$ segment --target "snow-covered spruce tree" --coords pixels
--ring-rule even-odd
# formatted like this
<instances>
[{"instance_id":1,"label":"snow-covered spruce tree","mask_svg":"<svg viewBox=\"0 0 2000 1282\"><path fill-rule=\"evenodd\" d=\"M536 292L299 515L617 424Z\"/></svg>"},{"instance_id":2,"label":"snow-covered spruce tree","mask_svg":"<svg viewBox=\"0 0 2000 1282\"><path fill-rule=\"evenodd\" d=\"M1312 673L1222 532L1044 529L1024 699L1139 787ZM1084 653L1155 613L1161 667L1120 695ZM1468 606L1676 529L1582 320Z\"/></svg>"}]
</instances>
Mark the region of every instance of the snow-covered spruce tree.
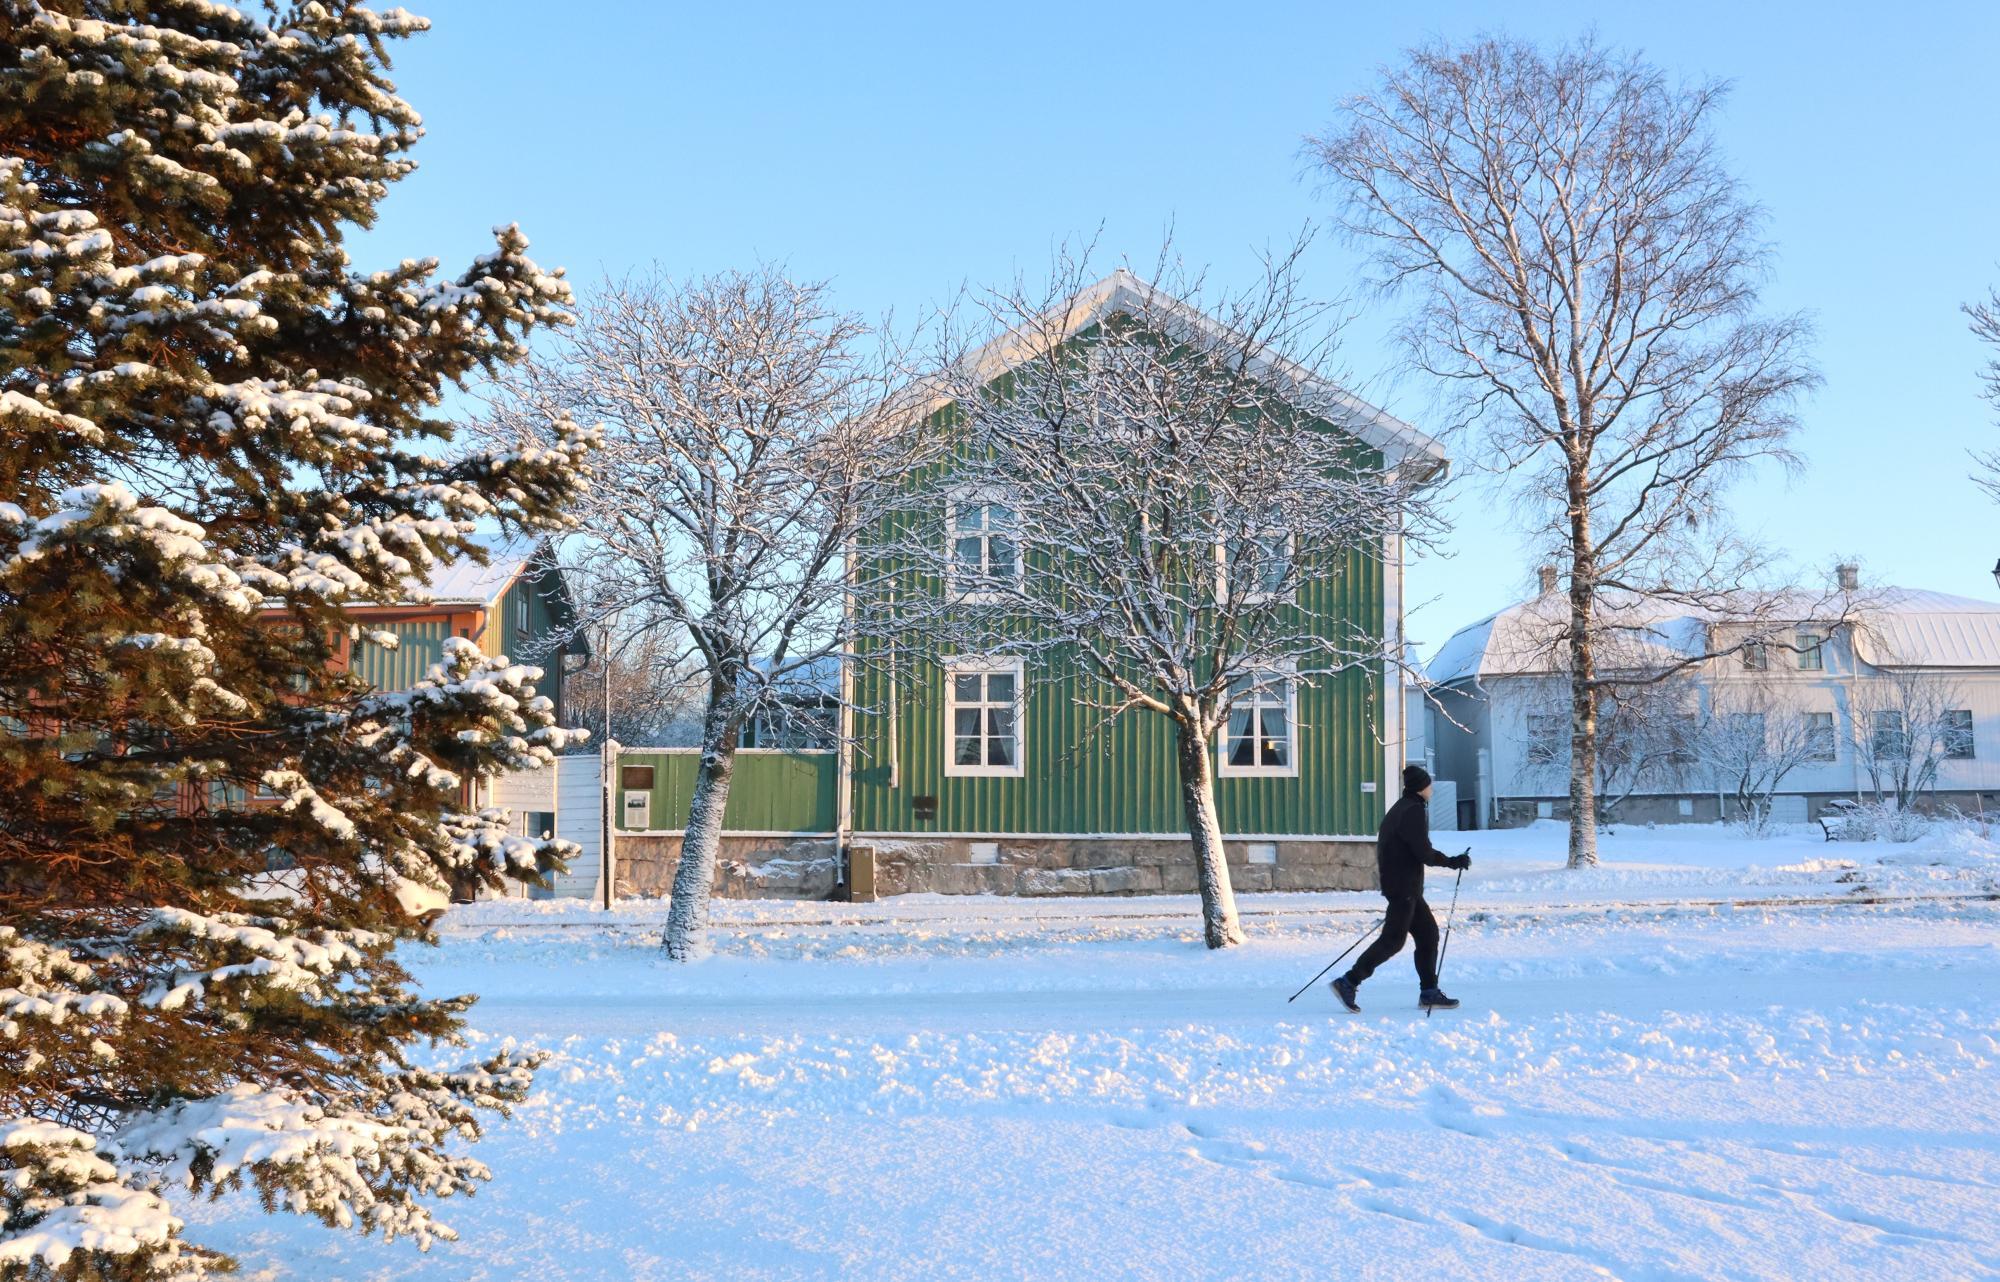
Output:
<instances>
[{"instance_id":1,"label":"snow-covered spruce tree","mask_svg":"<svg viewBox=\"0 0 2000 1282\"><path fill-rule=\"evenodd\" d=\"M754 714L791 700L841 653L844 548L858 521L877 509L900 471L901 436L875 432L869 411L881 402L887 367L862 320L833 308L826 284L795 281L770 268L681 282L658 275L608 284L583 300L577 326L546 354L507 372L496 384L483 430L496 441L551 444L549 423L572 417L604 424L605 444L581 518L584 533L565 544L565 562L592 614L617 620L618 630L683 647L661 657L664 671L692 672L700 692L700 755L663 944L671 957L683 961L700 955L740 732Z\"/></svg>"},{"instance_id":2,"label":"snow-covered spruce tree","mask_svg":"<svg viewBox=\"0 0 2000 1282\"><path fill-rule=\"evenodd\" d=\"M1371 413L1320 378L1334 338L1326 308L1301 296L1295 269L1305 241L1266 263L1263 279L1234 294L1208 289L1164 250L1152 283L1132 277L1099 319L1079 323L1074 314L1090 284L1087 252L1061 254L1046 290L998 289L973 306L971 324L949 324L931 376L917 385L922 399L950 407L935 417L947 445L920 484L904 487L893 518L860 547L855 589L867 633L931 655L1016 656L1077 671L1102 722L1126 715L1167 717L1173 727L1182 807L1191 841L1207 946L1219 949L1242 941L1216 802L1214 745L1258 753L1258 696L1400 661L1400 639L1357 619L1310 607L1303 587L1359 572L1384 555L1396 533L1423 541L1438 527L1421 472L1385 464L1361 442L1356 415ZM1001 540L964 538L965 495L1004 536ZM986 344L998 330L1007 358Z\"/></svg>"},{"instance_id":3,"label":"snow-covered spruce tree","mask_svg":"<svg viewBox=\"0 0 2000 1282\"><path fill-rule=\"evenodd\" d=\"M447 877L493 884L553 867L562 847L507 836L499 813L466 813L461 798L476 777L544 762L563 740L528 668L488 660L461 641L416 689L380 696L337 669L349 602L394 599L438 557L466 550L476 521L553 525L576 487L589 436L569 430L550 449L454 457L435 413L444 383L517 356L527 329L562 319L567 286L529 261L516 230L460 279L436 279L430 261L359 275L340 248L344 227L367 226L420 130L386 77L383 41L422 29L422 20L329 0L241 12L213 0L0 0L0 923L0 1279L192 1278L227 1262L181 1237L175 1200L241 1185L275 1207L385 1236L448 1237L427 1203L469 1191L486 1172L459 1149L487 1113L522 1097L533 1063L506 1054L446 1072L413 1065L414 1046L453 1038L469 998L423 999L392 953L445 901Z\"/></svg>"}]
</instances>

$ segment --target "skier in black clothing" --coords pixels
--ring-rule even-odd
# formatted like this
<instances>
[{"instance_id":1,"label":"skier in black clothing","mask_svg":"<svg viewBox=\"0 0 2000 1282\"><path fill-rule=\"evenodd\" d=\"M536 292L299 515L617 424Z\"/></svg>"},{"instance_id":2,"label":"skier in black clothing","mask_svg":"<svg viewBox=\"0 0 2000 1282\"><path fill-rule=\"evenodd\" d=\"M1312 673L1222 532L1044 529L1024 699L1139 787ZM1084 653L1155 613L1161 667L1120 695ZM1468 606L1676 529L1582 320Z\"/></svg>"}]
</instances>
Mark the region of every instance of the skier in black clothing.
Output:
<instances>
[{"instance_id":1,"label":"skier in black clothing","mask_svg":"<svg viewBox=\"0 0 2000 1282\"><path fill-rule=\"evenodd\" d=\"M1425 864L1462 871L1470 867L1470 855L1447 856L1432 845L1429 835L1427 804L1433 780L1423 767L1409 764L1403 772L1403 795L1388 811L1378 833L1377 853L1381 892L1388 901L1383 930L1347 973L1329 982L1332 990L1349 1011L1359 1012L1356 990L1380 965L1397 955L1408 938L1416 940L1415 964L1421 986L1420 1005L1426 1009L1454 1009L1461 1004L1439 990L1437 970L1439 935L1437 923L1423 896Z\"/></svg>"}]
</instances>

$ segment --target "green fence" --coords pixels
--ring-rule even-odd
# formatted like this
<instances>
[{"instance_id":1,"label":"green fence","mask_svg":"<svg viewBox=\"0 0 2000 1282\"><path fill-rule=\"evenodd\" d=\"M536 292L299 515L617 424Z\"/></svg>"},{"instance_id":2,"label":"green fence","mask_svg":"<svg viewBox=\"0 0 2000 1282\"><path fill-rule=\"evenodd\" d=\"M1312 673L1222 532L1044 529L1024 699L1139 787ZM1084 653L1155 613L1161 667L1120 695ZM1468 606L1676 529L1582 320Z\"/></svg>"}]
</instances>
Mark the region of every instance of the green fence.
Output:
<instances>
[{"instance_id":1,"label":"green fence","mask_svg":"<svg viewBox=\"0 0 2000 1282\"><path fill-rule=\"evenodd\" d=\"M837 823L838 753L831 751L744 751L737 753L725 819L726 831L832 833ZM620 830L674 831L685 828L698 760L696 749L627 750L619 755L619 778L614 781L613 806ZM634 793L647 793L644 822L635 822L638 812L627 807Z\"/></svg>"}]
</instances>

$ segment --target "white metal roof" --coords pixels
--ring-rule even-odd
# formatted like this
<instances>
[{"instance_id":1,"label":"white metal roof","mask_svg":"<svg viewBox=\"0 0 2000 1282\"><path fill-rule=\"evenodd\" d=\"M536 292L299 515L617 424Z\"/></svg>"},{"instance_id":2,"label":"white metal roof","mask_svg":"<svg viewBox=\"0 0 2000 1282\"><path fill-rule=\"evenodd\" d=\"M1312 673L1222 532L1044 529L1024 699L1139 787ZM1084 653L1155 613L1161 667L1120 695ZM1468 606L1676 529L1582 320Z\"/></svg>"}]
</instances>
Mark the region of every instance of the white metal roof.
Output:
<instances>
[{"instance_id":1,"label":"white metal roof","mask_svg":"<svg viewBox=\"0 0 2000 1282\"><path fill-rule=\"evenodd\" d=\"M2000 604L1917 589L1887 587L1865 591L1853 601L1858 656L1875 667L2000 668ZM1568 598L1558 593L1521 602L1458 631L1442 645L1425 672L1434 684L1492 676L1549 674L1567 669L1557 642L1568 615ZM1606 617L1623 630L1604 665L1636 667L1701 653L1710 623L1728 621L1727 613L1697 611L1682 604L1640 600L1610 609ZM1801 596L1801 622L1814 617L1813 602Z\"/></svg>"},{"instance_id":2,"label":"white metal roof","mask_svg":"<svg viewBox=\"0 0 2000 1282\"><path fill-rule=\"evenodd\" d=\"M1864 660L1878 667L1920 667L1975 668L2000 667L2000 604L1919 589L1884 588L1880 605L1867 611L1864 625L1856 630L1857 647Z\"/></svg>"},{"instance_id":3,"label":"white metal roof","mask_svg":"<svg viewBox=\"0 0 2000 1282\"><path fill-rule=\"evenodd\" d=\"M436 568L423 590L432 604L491 606L506 588L525 568L542 543L541 538L525 535L492 537L484 542L488 554L487 564L481 565L470 557L462 556Z\"/></svg>"},{"instance_id":4,"label":"white metal roof","mask_svg":"<svg viewBox=\"0 0 2000 1282\"><path fill-rule=\"evenodd\" d=\"M1039 354L1047 343L1059 343L1113 314L1164 315L1204 333L1227 333L1221 324L1195 307L1120 268L1087 288L1041 318L1008 331L966 357L963 364L988 382ZM1252 362L1258 373L1292 402L1319 414L1384 452L1392 464L1407 460L1427 460L1431 479L1441 479L1449 463L1442 444L1425 433L1266 347ZM892 399L891 421L907 421L941 408L950 399L922 382Z\"/></svg>"}]
</instances>

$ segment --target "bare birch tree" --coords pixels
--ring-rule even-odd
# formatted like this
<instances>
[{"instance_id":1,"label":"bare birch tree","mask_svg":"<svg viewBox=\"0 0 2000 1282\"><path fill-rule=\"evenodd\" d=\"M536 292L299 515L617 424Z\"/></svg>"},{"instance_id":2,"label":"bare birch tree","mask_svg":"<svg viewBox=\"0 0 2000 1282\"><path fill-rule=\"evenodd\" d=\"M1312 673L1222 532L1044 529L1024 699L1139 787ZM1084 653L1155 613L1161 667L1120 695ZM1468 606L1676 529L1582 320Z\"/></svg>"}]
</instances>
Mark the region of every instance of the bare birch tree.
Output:
<instances>
[{"instance_id":1,"label":"bare birch tree","mask_svg":"<svg viewBox=\"0 0 2000 1282\"><path fill-rule=\"evenodd\" d=\"M1758 212L1723 165L1710 129L1725 89L1718 83L1677 84L1639 58L1616 55L1587 39L1549 52L1509 38L1487 38L1466 46L1416 49L1373 90L1345 101L1335 127L1307 144L1342 203L1341 224L1372 253L1383 289L1413 291L1418 301L1404 334L1415 367L1439 378L1537 522L1536 535L1566 573L1568 610L1561 629L1570 686L1570 866L1595 864L1599 697L1619 680L1599 667L1600 602L1622 593L1722 610L1757 576L1763 558L1728 535L1719 508L1726 487L1759 459L1789 462L1794 400L1813 384L1803 319L1757 315L1766 258Z\"/></svg>"},{"instance_id":2,"label":"bare birch tree","mask_svg":"<svg viewBox=\"0 0 2000 1282\"><path fill-rule=\"evenodd\" d=\"M604 285L579 308L580 321L556 350L498 387L487 428L504 436L535 425L554 407L604 427L606 441L579 537L564 556L598 610L615 613L624 628L682 640L668 667L692 659L704 685L699 761L664 940L667 955L681 961L700 955L739 735L749 717L784 702L792 685L842 650L845 545L860 517L878 507L878 488L899 472L889 437L871 430L868 414L885 397L887 361L864 322L834 309L825 284L794 282L773 269L679 282L658 275Z\"/></svg>"},{"instance_id":3,"label":"bare birch tree","mask_svg":"<svg viewBox=\"0 0 2000 1282\"><path fill-rule=\"evenodd\" d=\"M1755 836L1767 831L1772 818L1774 798L1787 777L1808 763L1832 758L1834 745L1829 733L1816 726L1796 694L1767 675L1743 675L1714 682L1697 740L1701 762L1736 804L1736 821Z\"/></svg>"},{"instance_id":4,"label":"bare birch tree","mask_svg":"<svg viewBox=\"0 0 2000 1282\"><path fill-rule=\"evenodd\" d=\"M1908 812L1934 787L1945 760L1972 754L1970 706L1961 686L1948 676L1932 670L1899 667L1878 669L1856 684L1850 703L1853 748L1878 801Z\"/></svg>"},{"instance_id":5,"label":"bare birch tree","mask_svg":"<svg viewBox=\"0 0 2000 1282\"><path fill-rule=\"evenodd\" d=\"M1314 373L1330 354L1329 312L1299 293L1295 248L1240 294L1212 291L1165 256L1152 284L1124 272L1091 286L1085 254L1063 254L1046 289L996 289L947 323L939 373L923 387L943 413L948 456L866 560L888 569L859 588L884 635L927 638L931 653L1021 657L1031 665L1077 671L1104 723L1123 714L1166 717L1173 727L1181 803L1194 852L1206 944L1217 949L1242 940L1216 805L1217 746L1235 767L1288 769L1290 692L1362 668L1378 680L1401 649L1400 637L1329 608L1329 585L1383 558L1399 530L1422 536L1433 524L1421 485L1437 462L1403 465L1366 442L1381 435L1379 417Z\"/></svg>"},{"instance_id":6,"label":"bare birch tree","mask_svg":"<svg viewBox=\"0 0 2000 1282\"><path fill-rule=\"evenodd\" d=\"M1985 300L1965 305L1965 309L1973 334L1994 352L1980 372L1983 397L2000 412L2000 289L1994 289ZM1973 479L1992 497L2000 501L2000 451L1975 451L1973 455L1977 469Z\"/></svg>"}]
</instances>

